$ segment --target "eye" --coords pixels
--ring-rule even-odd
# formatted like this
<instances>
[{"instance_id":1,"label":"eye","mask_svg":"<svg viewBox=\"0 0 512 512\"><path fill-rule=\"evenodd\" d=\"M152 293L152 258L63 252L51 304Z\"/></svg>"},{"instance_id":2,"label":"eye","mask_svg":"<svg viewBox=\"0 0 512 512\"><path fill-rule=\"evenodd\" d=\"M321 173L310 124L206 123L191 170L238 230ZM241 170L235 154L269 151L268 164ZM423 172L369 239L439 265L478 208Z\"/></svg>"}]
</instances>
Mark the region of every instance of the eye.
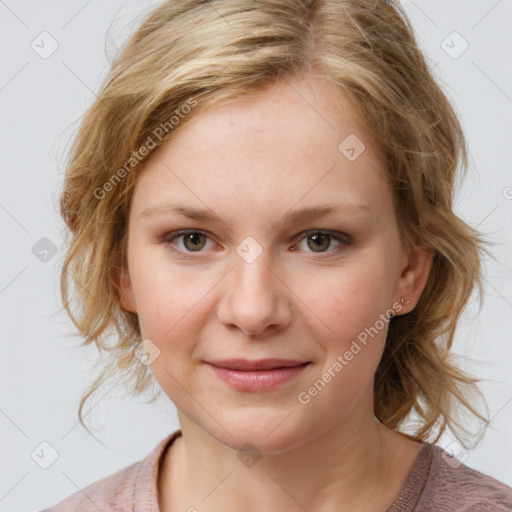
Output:
<instances>
[{"instance_id":1,"label":"eye","mask_svg":"<svg viewBox=\"0 0 512 512\"><path fill-rule=\"evenodd\" d=\"M335 232L315 231L310 231L301 234L301 240L305 239L307 247L311 249L313 253L321 254L326 252L331 253L336 253L345 246L350 244L350 237L342 233ZM335 248L333 250L327 251L332 245L332 239L336 240L340 244Z\"/></svg>"},{"instance_id":2,"label":"eye","mask_svg":"<svg viewBox=\"0 0 512 512\"><path fill-rule=\"evenodd\" d=\"M195 252L200 253L206 244L206 240L210 238L207 233L199 230L183 230L181 231L168 233L162 237L161 243L169 247L181 257L192 259L197 257L189 255ZM305 251L315 253L320 255L325 253L330 254L338 252L351 244L351 238L343 233L314 230L310 230L299 235L296 239L301 241L305 240L310 251ZM338 247L328 251L332 243L332 238L339 243ZM177 247L172 243L177 239L183 242L182 247Z\"/></svg>"},{"instance_id":3,"label":"eye","mask_svg":"<svg viewBox=\"0 0 512 512\"><path fill-rule=\"evenodd\" d=\"M201 231L193 230L188 230L186 231L180 231L176 233L170 233L164 236L162 242L166 245L170 245L175 239L179 239L183 241L183 245L185 249L179 249L179 251L184 252L200 252L205 245L205 239L209 238L207 234Z\"/></svg>"}]
</instances>

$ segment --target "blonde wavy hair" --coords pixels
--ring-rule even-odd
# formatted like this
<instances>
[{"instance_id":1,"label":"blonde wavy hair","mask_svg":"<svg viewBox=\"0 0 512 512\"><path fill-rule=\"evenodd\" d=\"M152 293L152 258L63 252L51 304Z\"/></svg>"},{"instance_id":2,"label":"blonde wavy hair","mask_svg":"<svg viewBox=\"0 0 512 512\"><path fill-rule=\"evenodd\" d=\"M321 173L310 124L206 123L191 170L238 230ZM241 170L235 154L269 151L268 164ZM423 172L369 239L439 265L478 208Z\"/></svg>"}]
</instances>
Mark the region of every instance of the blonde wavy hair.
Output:
<instances>
[{"instance_id":1,"label":"blonde wavy hair","mask_svg":"<svg viewBox=\"0 0 512 512\"><path fill-rule=\"evenodd\" d=\"M69 229L60 281L63 303L85 345L95 343L103 358L99 358L100 373L81 398L78 417L84 427L83 405L112 376L119 377L126 391L139 395L155 384L150 370L132 354L142 339L137 316L120 306L119 273L126 268L127 219L134 187L148 157L181 130L194 115L243 95L255 94L278 81L304 72L328 82L351 104L382 153L393 192L395 211L404 245L420 240L435 253L427 285L414 311L391 319L386 344L374 381L374 414L384 426L418 440L436 442L448 427L465 447L473 435L457 415L462 411L483 422L485 428L490 422L472 404L476 393L485 401L475 378L458 368L450 351L458 321L475 287L482 299L482 251L486 251L484 237L452 212L454 182L459 166L464 173L468 164L466 141L456 113L434 77L417 44L411 24L398 0L167 0L149 12L117 54L95 100L80 121L69 151L60 203L61 214ZM179 113L176 128L157 131ZM413 415L417 418L414 431L407 435L404 430ZM192 99L197 106L191 115L181 115ZM148 148L148 136L154 143Z\"/></svg>"}]
</instances>

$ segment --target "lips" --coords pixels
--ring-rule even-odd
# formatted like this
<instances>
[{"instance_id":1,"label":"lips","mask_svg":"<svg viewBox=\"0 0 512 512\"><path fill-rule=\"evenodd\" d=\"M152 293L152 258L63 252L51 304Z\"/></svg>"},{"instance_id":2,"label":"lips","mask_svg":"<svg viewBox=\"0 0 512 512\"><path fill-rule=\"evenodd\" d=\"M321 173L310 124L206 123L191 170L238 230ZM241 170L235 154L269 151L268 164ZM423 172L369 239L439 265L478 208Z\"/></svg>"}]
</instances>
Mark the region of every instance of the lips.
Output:
<instances>
[{"instance_id":1,"label":"lips","mask_svg":"<svg viewBox=\"0 0 512 512\"><path fill-rule=\"evenodd\" d=\"M260 360L234 359L225 360L205 361L214 374L232 389L238 392L249 392L256 393L267 392L272 390L287 389L284 385L291 385L294 379L297 379L312 362L308 361L281 359L275 358Z\"/></svg>"},{"instance_id":2,"label":"lips","mask_svg":"<svg viewBox=\"0 0 512 512\"><path fill-rule=\"evenodd\" d=\"M217 367L231 370L246 371L269 370L279 368L288 368L300 366L309 363L309 361L284 359L273 358L269 359L256 360L240 359L230 359L207 361L208 364Z\"/></svg>"}]
</instances>

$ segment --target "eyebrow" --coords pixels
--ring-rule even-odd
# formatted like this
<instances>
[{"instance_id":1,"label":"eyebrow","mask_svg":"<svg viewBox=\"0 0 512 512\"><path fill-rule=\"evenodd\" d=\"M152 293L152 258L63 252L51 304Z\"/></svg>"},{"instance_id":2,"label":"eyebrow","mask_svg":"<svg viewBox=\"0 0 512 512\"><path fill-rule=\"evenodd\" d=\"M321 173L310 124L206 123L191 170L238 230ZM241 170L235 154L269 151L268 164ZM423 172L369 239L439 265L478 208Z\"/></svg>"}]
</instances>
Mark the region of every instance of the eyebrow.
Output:
<instances>
[{"instance_id":1,"label":"eyebrow","mask_svg":"<svg viewBox=\"0 0 512 512\"><path fill-rule=\"evenodd\" d=\"M282 221L289 223L297 223L307 220L315 219L340 212L344 210L354 213L359 212L368 212L372 210L367 206L360 204L341 203L332 205L312 206L290 211L283 216ZM147 217L156 215L171 214L177 214L191 219L205 221L214 221L219 220L212 210L206 209L202 209L171 203L167 203L145 209L141 214L141 217Z\"/></svg>"}]
</instances>

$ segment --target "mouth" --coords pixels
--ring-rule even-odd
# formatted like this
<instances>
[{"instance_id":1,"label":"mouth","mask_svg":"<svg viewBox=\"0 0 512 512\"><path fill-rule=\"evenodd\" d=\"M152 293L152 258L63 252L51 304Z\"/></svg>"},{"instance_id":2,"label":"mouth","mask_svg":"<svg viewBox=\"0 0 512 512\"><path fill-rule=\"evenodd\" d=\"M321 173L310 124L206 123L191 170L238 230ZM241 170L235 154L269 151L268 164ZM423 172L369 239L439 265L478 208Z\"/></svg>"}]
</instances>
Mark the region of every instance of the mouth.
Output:
<instances>
[{"instance_id":1,"label":"mouth","mask_svg":"<svg viewBox=\"0 0 512 512\"><path fill-rule=\"evenodd\" d=\"M236 391L251 392L260 392L278 388L298 377L312 361L288 360L280 359L250 360L232 359L230 360L207 361L207 365L212 369L214 374L226 384Z\"/></svg>"},{"instance_id":2,"label":"mouth","mask_svg":"<svg viewBox=\"0 0 512 512\"><path fill-rule=\"evenodd\" d=\"M230 370L247 371L257 371L270 370L282 368L292 368L308 364L310 361L283 359L273 358L271 359L252 360L244 359L226 359L222 360L206 361L209 364L216 367Z\"/></svg>"}]
</instances>

